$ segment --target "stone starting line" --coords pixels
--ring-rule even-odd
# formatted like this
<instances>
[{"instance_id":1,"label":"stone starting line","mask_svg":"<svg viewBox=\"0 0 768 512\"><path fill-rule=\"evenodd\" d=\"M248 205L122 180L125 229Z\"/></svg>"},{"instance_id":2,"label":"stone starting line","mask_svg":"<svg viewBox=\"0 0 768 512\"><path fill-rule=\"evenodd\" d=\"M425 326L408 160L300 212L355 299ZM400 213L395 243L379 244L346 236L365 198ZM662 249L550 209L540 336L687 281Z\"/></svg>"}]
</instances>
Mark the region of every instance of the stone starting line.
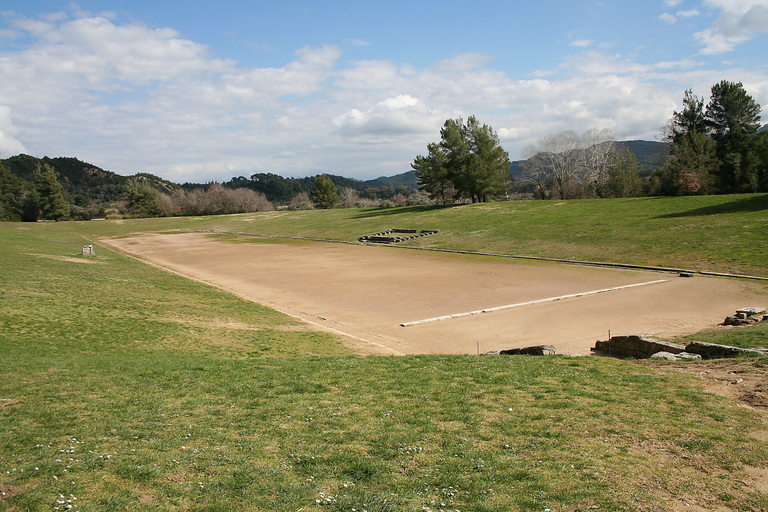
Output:
<instances>
[{"instance_id":1,"label":"stone starting line","mask_svg":"<svg viewBox=\"0 0 768 512\"><path fill-rule=\"evenodd\" d=\"M571 294L506 305L460 313L440 316L409 322L401 323L400 326L405 327L422 324L436 322L479 314L486 313L525 306L533 305L586 296L643 286L665 282L669 280L664 279L646 282L590 291Z\"/></svg>"}]
</instances>

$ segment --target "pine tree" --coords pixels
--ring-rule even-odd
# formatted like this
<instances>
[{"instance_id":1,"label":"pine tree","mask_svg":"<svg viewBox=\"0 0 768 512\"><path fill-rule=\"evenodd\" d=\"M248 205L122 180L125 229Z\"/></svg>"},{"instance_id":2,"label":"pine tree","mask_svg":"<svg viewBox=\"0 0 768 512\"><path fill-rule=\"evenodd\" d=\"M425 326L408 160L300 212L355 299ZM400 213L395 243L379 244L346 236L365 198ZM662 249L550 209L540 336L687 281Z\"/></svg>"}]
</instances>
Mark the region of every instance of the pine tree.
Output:
<instances>
[{"instance_id":1,"label":"pine tree","mask_svg":"<svg viewBox=\"0 0 768 512\"><path fill-rule=\"evenodd\" d=\"M715 143L716 151L720 164L717 173L719 180L719 191L724 192L754 192L757 188L757 177L761 163L755 152L754 145L760 125L760 105L749 96L741 83L732 83L724 80L712 86L711 98L706 111L706 124L712 139Z\"/></svg>"},{"instance_id":2,"label":"pine tree","mask_svg":"<svg viewBox=\"0 0 768 512\"><path fill-rule=\"evenodd\" d=\"M336 186L327 175L321 175L317 177L316 183L311 195L312 201L316 208L325 209L335 208L340 202L340 198Z\"/></svg>"},{"instance_id":3,"label":"pine tree","mask_svg":"<svg viewBox=\"0 0 768 512\"><path fill-rule=\"evenodd\" d=\"M34 173L40 213L43 219L50 220L60 220L69 215L70 207L69 203L63 193L62 186L57 177L53 168L47 164L43 164L42 167L38 167Z\"/></svg>"}]
</instances>

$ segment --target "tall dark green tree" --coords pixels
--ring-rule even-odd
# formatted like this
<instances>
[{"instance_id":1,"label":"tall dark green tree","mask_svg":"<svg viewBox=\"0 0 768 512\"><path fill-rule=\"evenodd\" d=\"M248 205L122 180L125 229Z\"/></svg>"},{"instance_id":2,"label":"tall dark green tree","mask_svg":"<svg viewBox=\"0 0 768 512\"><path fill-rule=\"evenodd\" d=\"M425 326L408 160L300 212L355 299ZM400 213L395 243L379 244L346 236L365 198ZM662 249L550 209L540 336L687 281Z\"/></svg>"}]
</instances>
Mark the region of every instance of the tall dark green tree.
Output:
<instances>
[{"instance_id":1,"label":"tall dark green tree","mask_svg":"<svg viewBox=\"0 0 768 512\"><path fill-rule=\"evenodd\" d=\"M761 107L746 91L741 83L735 83L724 80L712 86L710 101L707 106L705 121L711 137L715 144L717 156L720 162L717 174L719 192L752 192L758 189L758 177L760 169L767 162L761 162L756 150L757 134L760 127L760 117Z\"/></svg>"},{"instance_id":2,"label":"tall dark green tree","mask_svg":"<svg viewBox=\"0 0 768 512\"><path fill-rule=\"evenodd\" d=\"M8 170L4 165L0 164L0 221L17 221L21 220L21 207L24 194L24 187L20 179Z\"/></svg>"},{"instance_id":3,"label":"tall dark green tree","mask_svg":"<svg viewBox=\"0 0 768 512\"><path fill-rule=\"evenodd\" d=\"M696 132L702 134L706 134L708 130L704 109L704 100L696 95L689 89L685 91L683 102L683 109L679 112L675 111L669 123L669 133L666 138L673 143L677 142L683 137L692 132Z\"/></svg>"},{"instance_id":4,"label":"tall dark green tree","mask_svg":"<svg viewBox=\"0 0 768 512\"><path fill-rule=\"evenodd\" d=\"M438 143L431 143L427 145L428 152L428 156L417 156L411 166L415 171L417 182L420 188L428 194L430 199L438 201L442 204L446 203L449 195L453 189L450 175L447 164L447 155L444 149Z\"/></svg>"},{"instance_id":5,"label":"tall dark green tree","mask_svg":"<svg viewBox=\"0 0 768 512\"><path fill-rule=\"evenodd\" d=\"M334 208L340 204L340 199L337 188L328 175L321 175L317 177L314 189L312 191L311 198L316 208L327 209Z\"/></svg>"},{"instance_id":6,"label":"tall dark green tree","mask_svg":"<svg viewBox=\"0 0 768 512\"><path fill-rule=\"evenodd\" d=\"M641 184L636 156L627 146L621 151L613 151L610 156L610 163L608 173L608 179L606 184L607 196L617 198L632 197L640 195L641 189Z\"/></svg>"},{"instance_id":7,"label":"tall dark green tree","mask_svg":"<svg viewBox=\"0 0 768 512\"><path fill-rule=\"evenodd\" d=\"M160 193L155 189L151 185L146 179L138 178L133 178L127 181L128 195L127 210L132 216L139 217L159 217L165 214Z\"/></svg>"},{"instance_id":8,"label":"tall dark green tree","mask_svg":"<svg viewBox=\"0 0 768 512\"><path fill-rule=\"evenodd\" d=\"M44 164L35 170L34 174L40 213L43 219L48 220L60 220L69 215L70 205L63 193L62 186L58 179L54 170L49 164Z\"/></svg>"},{"instance_id":9,"label":"tall dark green tree","mask_svg":"<svg viewBox=\"0 0 768 512\"><path fill-rule=\"evenodd\" d=\"M712 191L712 182L718 171L720 164L716 152L715 142L703 132L692 130L677 136L670 149L670 157L656 173L660 188L658 192L664 195L687 195L708 193Z\"/></svg>"},{"instance_id":10,"label":"tall dark green tree","mask_svg":"<svg viewBox=\"0 0 768 512\"><path fill-rule=\"evenodd\" d=\"M418 156L412 165L420 177L421 188L432 195L443 197L446 191L452 186L455 191L454 199L468 199L474 202L483 202L505 191L507 180L511 179L508 154L501 148L498 137L490 126L479 123L475 116L471 116L465 124L462 119L448 119L441 130L441 143L428 145L429 155L425 157Z\"/></svg>"}]
</instances>

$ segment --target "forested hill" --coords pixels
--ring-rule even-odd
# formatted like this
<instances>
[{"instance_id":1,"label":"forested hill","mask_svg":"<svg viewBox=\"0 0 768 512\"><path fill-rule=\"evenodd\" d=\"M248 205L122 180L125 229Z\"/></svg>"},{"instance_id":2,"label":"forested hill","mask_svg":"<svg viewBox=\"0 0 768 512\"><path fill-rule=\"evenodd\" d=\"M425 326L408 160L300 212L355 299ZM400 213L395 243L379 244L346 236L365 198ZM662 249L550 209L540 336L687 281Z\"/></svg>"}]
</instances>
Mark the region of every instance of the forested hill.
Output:
<instances>
[{"instance_id":1,"label":"forested hill","mask_svg":"<svg viewBox=\"0 0 768 512\"><path fill-rule=\"evenodd\" d=\"M142 173L132 176L123 176L77 159L65 157L49 158L38 158L27 155L16 155L0 162L28 188L34 186L34 170L39 166L48 165L54 169L62 185L63 191L72 203L82 205L97 203L108 203L124 200L127 194L127 183L130 178L137 178L149 182L152 187L166 194L180 188L187 190L206 188L211 184L184 183L180 185L150 174ZM235 177L221 185L230 188L242 187L264 193L269 201L283 205L302 192L309 193L314 187L317 177L287 178L271 173L257 173L247 177ZM330 174L331 181L340 189L349 188L376 197L388 197L404 189L413 189L417 187L415 172L411 170L394 176L365 180L358 180ZM650 141L628 141L617 143L619 147L626 146L637 155L639 167L649 173L658 167L668 152L668 144ZM524 161L514 161L511 168L513 178L520 178Z\"/></svg>"},{"instance_id":2,"label":"forested hill","mask_svg":"<svg viewBox=\"0 0 768 512\"><path fill-rule=\"evenodd\" d=\"M108 203L125 199L127 192L127 183L130 178L140 177L150 182L153 187L163 192L168 193L179 186L171 182L150 174L143 173L132 176L123 176L113 172L102 169L92 164L68 157L39 158L23 154L0 160L0 164L30 189L34 184L34 172L37 168L47 165L53 168L65 194L73 204Z\"/></svg>"}]
</instances>

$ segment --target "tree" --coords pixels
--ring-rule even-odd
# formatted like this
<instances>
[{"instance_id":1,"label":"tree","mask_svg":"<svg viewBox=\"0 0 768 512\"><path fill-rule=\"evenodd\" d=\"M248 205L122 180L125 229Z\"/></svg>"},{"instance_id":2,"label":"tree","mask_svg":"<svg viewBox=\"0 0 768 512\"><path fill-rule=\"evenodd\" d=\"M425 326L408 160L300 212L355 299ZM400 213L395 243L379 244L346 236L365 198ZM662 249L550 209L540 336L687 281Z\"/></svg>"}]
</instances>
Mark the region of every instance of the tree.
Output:
<instances>
[{"instance_id":1,"label":"tree","mask_svg":"<svg viewBox=\"0 0 768 512\"><path fill-rule=\"evenodd\" d=\"M127 181L128 197L127 209L130 214L136 217L159 217L165 214L160 193L150 185L146 179L138 178L133 178Z\"/></svg>"},{"instance_id":2,"label":"tree","mask_svg":"<svg viewBox=\"0 0 768 512\"><path fill-rule=\"evenodd\" d=\"M328 175L321 175L317 177L314 189L311 194L312 201L316 208L325 209L335 208L340 202L340 200L336 186Z\"/></svg>"},{"instance_id":3,"label":"tree","mask_svg":"<svg viewBox=\"0 0 768 512\"><path fill-rule=\"evenodd\" d=\"M506 189L506 183L510 178L510 164L508 153L502 149L497 135L490 126L479 123L475 117L471 116L462 130L462 134L469 148L469 152L466 158L466 164L458 170L454 183L458 192L463 194L474 202L487 202L491 196L503 193Z\"/></svg>"},{"instance_id":4,"label":"tree","mask_svg":"<svg viewBox=\"0 0 768 512\"><path fill-rule=\"evenodd\" d=\"M623 151L614 151L611 157L611 161L608 172L609 177L605 187L608 195L615 198L632 197L639 195L641 183L639 175L636 155L626 146Z\"/></svg>"},{"instance_id":5,"label":"tree","mask_svg":"<svg viewBox=\"0 0 768 512\"><path fill-rule=\"evenodd\" d=\"M539 181L543 175L548 184L552 186L560 199L568 198L571 194L571 185L580 181L580 156L579 151L582 147L582 139L574 132L568 129L553 136L546 136L539 139L538 144L527 148L528 156L525 164L527 177L536 176Z\"/></svg>"},{"instance_id":6,"label":"tree","mask_svg":"<svg viewBox=\"0 0 768 512\"><path fill-rule=\"evenodd\" d=\"M488 201L492 196L504 193L507 181L510 177L510 163L507 152L502 149L497 135L489 125L480 124L475 116L471 116L465 125L462 119L447 119L441 131L441 142L428 144L428 156L417 156L411 167L417 172L420 187L434 199L446 200L446 193L453 187L455 199L468 199L474 202Z\"/></svg>"},{"instance_id":7,"label":"tree","mask_svg":"<svg viewBox=\"0 0 768 512\"><path fill-rule=\"evenodd\" d=\"M411 166L415 171L418 185L420 189L427 193L432 200L436 200L443 204L447 203L447 196L453 189L447 164L447 155L444 149L438 143L431 143L427 145L428 152L427 156L417 156Z\"/></svg>"},{"instance_id":8,"label":"tree","mask_svg":"<svg viewBox=\"0 0 768 512\"><path fill-rule=\"evenodd\" d=\"M38 199L38 205L42 218L48 220L60 220L69 215L70 206L63 193L62 186L57 177L53 168L49 164L44 164L35 170L34 174Z\"/></svg>"},{"instance_id":9,"label":"tree","mask_svg":"<svg viewBox=\"0 0 768 512\"><path fill-rule=\"evenodd\" d=\"M12 173L4 165L0 164L0 221L17 221L21 219L21 207L24 194L24 187L20 179Z\"/></svg>"},{"instance_id":10,"label":"tree","mask_svg":"<svg viewBox=\"0 0 768 512\"><path fill-rule=\"evenodd\" d=\"M666 126L663 138L671 143L669 160L656 174L661 194L687 194L714 191L723 193L744 192L754 192L768 186L763 183L768 164L763 149L763 137L758 133L761 107L747 93L741 84L724 80L712 86L710 100L705 110L703 100L687 89L683 101L683 109L679 112L675 111Z\"/></svg>"},{"instance_id":11,"label":"tree","mask_svg":"<svg viewBox=\"0 0 768 512\"><path fill-rule=\"evenodd\" d=\"M714 141L701 132L693 130L686 133L681 133L671 147L670 152L670 157L657 174L661 181L661 191L666 195L685 195L706 193L710 190L712 178L718 169L719 165Z\"/></svg>"},{"instance_id":12,"label":"tree","mask_svg":"<svg viewBox=\"0 0 768 512\"><path fill-rule=\"evenodd\" d=\"M692 132L696 132L702 134L706 134L708 130L706 119L703 107L705 101L694 94L689 89L684 92L683 107L681 112L675 111L668 124L667 132L664 137L665 140L674 144L678 142L684 136Z\"/></svg>"},{"instance_id":13,"label":"tree","mask_svg":"<svg viewBox=\"0 0 768 512\"><path fill-rule=\"evenodd\" d=\"M607 186L611 176L610 172L615 162L616 147L614 134L609 130L605 129L599 130L590 128L582 137L583 150L580 152L582 156L582 164L585 184L590 187L597 197L604 198L609 194Z\"/></svg>"},{"instance_id":14,"label":"tree","mask_svg":"<svg viewBox=\"0 0 768 512\"><path fill-rule=\"evenodd\" d=\"M760 125L760 105L749 96L741 83L732 83L724 80L712 86L710 99L705 116L705 122L715 146L717 156L720 162L717 174L719 180L718 187L721 192L753 192L758 188L757 177L759 171L760 163L754 147Z\"/></svg>"}]
</instances>

